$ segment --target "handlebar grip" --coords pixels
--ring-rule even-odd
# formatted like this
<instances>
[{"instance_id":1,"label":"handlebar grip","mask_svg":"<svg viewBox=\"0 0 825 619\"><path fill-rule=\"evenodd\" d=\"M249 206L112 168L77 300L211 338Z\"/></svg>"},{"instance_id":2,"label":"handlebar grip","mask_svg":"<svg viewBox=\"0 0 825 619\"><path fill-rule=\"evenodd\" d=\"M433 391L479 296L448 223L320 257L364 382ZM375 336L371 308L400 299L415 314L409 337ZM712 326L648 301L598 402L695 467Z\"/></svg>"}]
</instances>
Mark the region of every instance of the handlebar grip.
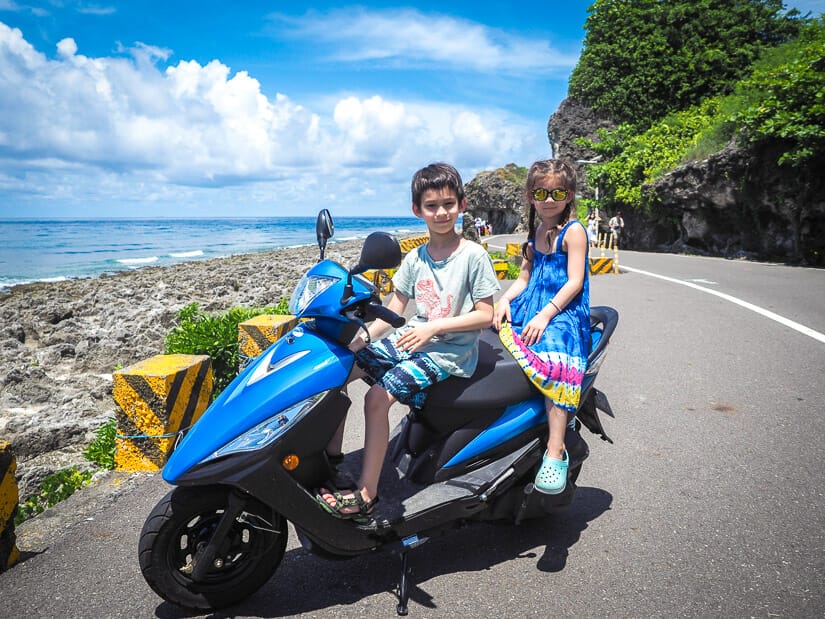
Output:
<instances>
[{"instance_id":1,"label":"handlebar grip","mask_svg":"<svg viewBox=\"0 0 825 619\"><path fill-rule=\"evenodd\" d=\"M369 303L369 312L376 317L386 322L396 329L404 325L406 321L404 317L400 316L391 310L380 304L376 303Z\"/></svg>"}]
</instances>

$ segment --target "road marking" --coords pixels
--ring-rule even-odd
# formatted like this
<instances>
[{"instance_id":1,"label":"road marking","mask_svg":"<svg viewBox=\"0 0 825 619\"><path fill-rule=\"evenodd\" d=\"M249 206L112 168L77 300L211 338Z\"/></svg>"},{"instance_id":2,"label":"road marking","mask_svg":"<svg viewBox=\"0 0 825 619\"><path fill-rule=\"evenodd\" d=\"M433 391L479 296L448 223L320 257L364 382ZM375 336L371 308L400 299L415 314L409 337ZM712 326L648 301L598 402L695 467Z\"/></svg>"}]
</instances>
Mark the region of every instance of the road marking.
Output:
<instances>
[{"instance_id":1,"label":"road marking","mask_svg":"<svg viewBox=\"0 0 825 619\"><path fill-rule=\"evenodd\" d=\"M685 286L716 296L750 310L810 337L822 343L825 343L825 334L819 332L768 310L727 294L701 286L690 281L681 280L631 267L625 265L621 265L620 269L656 278Z\"/></svg>"},{"instance_id":2,"label":"road marking","mask_svg":"<svg viewBox=\"0 0 825 619\"><path fill-rule=\"evenodd\" d=\"M700 284L716 285L719 283L718 282L701 278L698 278L694 279L686 280L688 281Z\"/></svg>"}]
</instances>

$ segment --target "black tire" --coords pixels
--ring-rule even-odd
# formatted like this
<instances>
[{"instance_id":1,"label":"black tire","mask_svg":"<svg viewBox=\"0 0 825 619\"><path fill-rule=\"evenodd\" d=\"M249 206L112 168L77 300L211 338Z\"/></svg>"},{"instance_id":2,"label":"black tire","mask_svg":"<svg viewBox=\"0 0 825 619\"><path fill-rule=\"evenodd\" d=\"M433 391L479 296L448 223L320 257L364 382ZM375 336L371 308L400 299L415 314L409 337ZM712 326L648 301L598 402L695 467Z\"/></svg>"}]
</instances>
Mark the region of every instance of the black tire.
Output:
<instances>
[{"instance_id":1,"label":"black tire","mask_svg":"<svg viewBox=\"0 0 825 619\"><path fill-rule=\"evenodd\" d=\"M220 486L192 488L175 488L160 501L149 515L142 530L139 543L139 560L142 573L149 586L165 600L182 607L200 611L225 607L245 599L266 583L280 564L285 551L288 533L286 520L261 502L251 498L244 509L251 523L235 521L218 554L223 565L211 569L201 582L193 581L185 568L198 548L208 542L228 503L229 488Z\"/></svg>"}]
</instances>

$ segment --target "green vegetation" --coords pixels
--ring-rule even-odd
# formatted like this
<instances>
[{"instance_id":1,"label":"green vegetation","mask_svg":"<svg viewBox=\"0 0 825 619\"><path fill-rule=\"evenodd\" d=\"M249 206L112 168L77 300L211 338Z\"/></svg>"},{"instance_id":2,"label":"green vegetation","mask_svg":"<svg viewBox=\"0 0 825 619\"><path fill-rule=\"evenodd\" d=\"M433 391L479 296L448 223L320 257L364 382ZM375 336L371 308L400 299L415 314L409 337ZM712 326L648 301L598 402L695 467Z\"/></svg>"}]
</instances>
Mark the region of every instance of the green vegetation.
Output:
<instances>
[{"instance_id":1,"label":"green vegetation","mask_svg":"<svg viewBox=\"0 0 825 619\"><path fill-rule=\"evenodd\" d=\"M525 167L521 167L511 163L497 170L496 173L505 180L521 187L525 186L529 169Z\"/></svg>"},{"instance_id":2,"label":"green vegetation","mask_svg":"<svg viewBox=\"0 0 825 619\"><path fill-rule=\"evenodd\" d=\"M507 260L507 270L506 279L511 280L517 279L520 272L520 268L512 259L507 257L503 252L490 252L491 259L496 260Z\"/></svg>"},{"instance_id":3,"label":"green vegetation","mask_svg":"<svg viewBox=\"0 0 825 619\"><path fill-rule=\"evenodd\" d=\"M734 84L749 72L749 68L765 49L791 39L797 32L800 24L797 11L785 13L780 0L678 0L596 0L589 9L583 51L570 79L569 94L619 122L629 123L642 130L668 111L684 110L699 103L706 97L731 93Z\"/></svg>"},{"instance_id":4,"label":"green vegetation","mask_svg":"<svg viewBox=\"0 0 825 619\"><path fill-rule=\"evenodd\" d=\"M103 469L112 471L115 467L116 425L116 419L112 418L96 431L96 437L86 448L83 453L85 459Z\"/></svg>"},{"instance_id":5,"label":"green vegetation","mask_svg":"<svg viewBox=\"0 0 825 619\"><path fill-rule=\"evenodd\" d=\"M55 472L55 473L44 478L41 484L40 492L36 495L19 504L18 510L15 516L15 526L40 513L72 495L75 491L89 483L93 475L93 471L79 471L76 466Z\"/></svg>"},{"instance_id":6,"label":"green vegetation","mask_svg":"<svg viewBox=\"0 0 825 619\"><path fill-rule=\"evenodd\" d=\"M628 206L638 209L649 209L655 206L642 190L642 185L653 181L682 163L702 159L722 149L733 140L754 148L767 143L780 150L777 164L793 166L810 174L817 158L825 155L825 19L791 22L789 17L779 17L777 32L771 37L760 36L763 54L757 61L737 69L741 79L729 82L727 88L708 88L703 77L686 81L694 85L696 102L686 108L682 105L689 99L660 100L660 109L672 111L662 118L654 119L646 126L626 121L612 131L601 131L595 141L578 140L602 156L603 163L588 168L588 184L600 187L601 206ZM792 31L789 21L799 35L794 39L771 48L765 47ZM614 117L622 119L633 118L636 103L629 103ZM596 2L596 9L607 7L614 10L618 2ZM762 4L773 12L777 3L749 3L732 4ZM680 3L656 3L673 7ZM612 105L622 105L614 97ZM646 2L633 4L648 6Z\"/></svg>"},{"instance_id":7,"label":"green vegetation","mask_svg":"<svg viewBox=\"0 0 825 619\"><path fill-rule=\"evenodd\" d=\"M589 184L599 186L605 198L605 205L625 204L640 208L649 206L643 199L642 184L650 182L685 160L687 153L695 146L697 136L710 125L718 108L718 100L710 99L686 111L673 113L640 134L636 134L630 125L625 124L613 131L599 131L599 142L579 141L588 145L604 157L606 163L593 166L588 172Z\"/></svg>"},{"instance_id":8,"label":"green vegetation","mask_svg":"<svg viewBox=\"0 0 825 619\"><path fill-rule=\"evenodd\" d=\"M282 299L276 307L254 308L235 307L221 313L209 313L201 309L197 303L192 303L182 308L177 314L178 325L166 336L165 354L179 353L208 355L211 359L214 381L213 397L217 396L237 374L239 358L238 347L238 324L260 314L289 314L287 299Z\"/></svg>"}]
</instances>

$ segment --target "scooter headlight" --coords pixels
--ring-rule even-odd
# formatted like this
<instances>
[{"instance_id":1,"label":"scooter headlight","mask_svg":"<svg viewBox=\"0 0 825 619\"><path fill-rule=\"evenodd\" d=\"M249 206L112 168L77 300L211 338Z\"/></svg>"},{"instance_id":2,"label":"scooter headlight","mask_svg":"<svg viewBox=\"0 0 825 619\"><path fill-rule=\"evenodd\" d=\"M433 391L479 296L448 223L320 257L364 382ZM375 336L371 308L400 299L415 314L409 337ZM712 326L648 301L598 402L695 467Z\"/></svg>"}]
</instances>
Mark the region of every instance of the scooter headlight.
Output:
<instances>
[{"instance_id":1,"label":"scooter headlight","mask_svg":"<svg viewBox=\"0 0 825 619\"><path fill-rule=\"evenodd\" d=\"M312 301L316 297L340 279L335 277L316 275L305 275L300 281L293 292L289 305L290 312L294 315L300 315Z\"/></svg>"},{"instance_id":2,"label":"scooter headlight","mask_svg":"<svg viewBox=\"0 0 825 619\"><path fill-rule=\"evenodd\" d=\"M307 398L281 411L272 417L254 427L220 448L206 459L209 460L233 453L258 450L270 444L283 434L287 428L301 420L329 391L324 391Z\"/></svg>"}]
</instances>

